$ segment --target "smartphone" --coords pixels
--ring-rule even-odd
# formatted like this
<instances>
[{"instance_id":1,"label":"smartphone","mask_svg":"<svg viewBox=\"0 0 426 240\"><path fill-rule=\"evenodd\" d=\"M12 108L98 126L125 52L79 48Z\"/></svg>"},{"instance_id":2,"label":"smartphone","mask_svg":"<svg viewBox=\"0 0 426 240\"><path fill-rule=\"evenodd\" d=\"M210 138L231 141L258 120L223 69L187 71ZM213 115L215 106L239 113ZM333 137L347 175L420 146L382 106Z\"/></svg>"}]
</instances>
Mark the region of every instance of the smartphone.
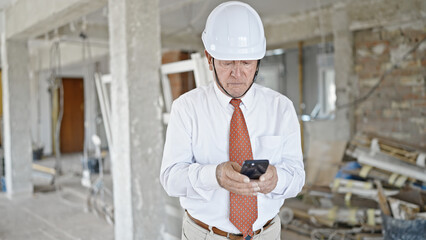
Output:
<instances>
[{"instance_id":1,"label":"smartphone","mask_svg":"<svg viewBox=\"0 0 426 240\"><path fill-rule=\"evenodd\" d=\"M261 160L248 160L244 161L241 169L240 173L245 175L249 177L251 179L259 179L260 176L265 173L269 165L269 160L263 159Z\"/></svg>"}]
</instances>

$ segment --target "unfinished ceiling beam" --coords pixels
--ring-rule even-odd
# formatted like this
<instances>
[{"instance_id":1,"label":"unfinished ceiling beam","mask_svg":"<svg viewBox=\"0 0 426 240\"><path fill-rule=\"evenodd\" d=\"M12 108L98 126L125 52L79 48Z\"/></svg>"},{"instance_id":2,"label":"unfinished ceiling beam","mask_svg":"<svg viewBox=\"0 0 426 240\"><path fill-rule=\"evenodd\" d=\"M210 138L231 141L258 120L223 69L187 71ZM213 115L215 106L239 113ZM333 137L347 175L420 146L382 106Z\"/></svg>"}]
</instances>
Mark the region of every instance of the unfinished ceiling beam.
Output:
<instances>
[{"instance_id":1,"label":"unfinished ceiling beam","mask_svg":"<svg viewBox=\"0 0 426 240\"><path fill-rule=\"evenodd\" d=\"M162 49L177 49L189 51L197 51L202 52L204 49L204 47L201 40L201 33L197 34L185 33L181 33L177 35L173 35L162 33L161 36Z\"/></svg>"},{"instance_id":2,"label":"unfinished ceiling beam","mask_svg":"<svg viewBox=\"0 0 426 240\"><path fill-rule=\"evenodd\" d=\"M69 0L65 1L51 0L18 0L5 11L5 22L6 38L23 39L32 38L48 32L86 15L106 5L108 1L106 0Z\"/></svg>"},{"instance_id":3,"label":"unfinished ceiling beam","mask_svg":"<svg viewBox=\"0 0 426 240\"><path fill-rule=\"evenodd\" d=\"M424 13L426 10L426 5L423 0L407 0L403 1L397 0L377 0L373 1L369 0L363 0L361 1L349 1L347 7L349 18L351 19L350 30L353 31L381 26L393 26L391 25L411 22L417 20L424 20Z\"/></svg>"},{"instance_id":4,"label":"unfinished ceiling beam","mask_svg":"<svg viewBox=\"0 0 426 240\"><path fill-rule=\"evenodd\" d=\"M175 11L179 10L189 5L191 5L202 1L200 0L183 0L185 1L180 1L174 2L171 4L166 5L168 6L164 6L160 9L160 13L163 14L168 14Z\"/></svg>"},{"instance_id":5,"label":"unfinished ceiling beam","mask_svg":"<svg viewBox=\"0 0 426 240\"><path fill-rule=\"evenodd\" d=\"M265 29L265 33L268 45L277 45L309 39L316 38L322 36L331 35L333 30L332 23L332 7L322 8L321 11L315 10L306 13L306 12L295 15L287 16L287 15L264 21ZM319 20L320 16L322 18L321 25Z\"/></svg>"},{"instance_id":6,"label":"unfinished ceiling beam","mask_svg":"<svg viewBox=\"0 0 426 240\"><path fill-rule=\"evenodd\" d=\"M304 40L330 36L333 32L333 16L343 8L347 11L349 27L350 31L386 26L391 26L397 23L411 22L424 19L424 13L426 10L426 4L421 0L408 0L404 1L394 0L378 0L374 1L368 0L360 0L358 1L350 1L337 3L333 5L319 8L310 11L289 15L284 15L268 19L264 19L265 32L268 46L279 46L290 43Z\"/></svg>"}]
</instances>

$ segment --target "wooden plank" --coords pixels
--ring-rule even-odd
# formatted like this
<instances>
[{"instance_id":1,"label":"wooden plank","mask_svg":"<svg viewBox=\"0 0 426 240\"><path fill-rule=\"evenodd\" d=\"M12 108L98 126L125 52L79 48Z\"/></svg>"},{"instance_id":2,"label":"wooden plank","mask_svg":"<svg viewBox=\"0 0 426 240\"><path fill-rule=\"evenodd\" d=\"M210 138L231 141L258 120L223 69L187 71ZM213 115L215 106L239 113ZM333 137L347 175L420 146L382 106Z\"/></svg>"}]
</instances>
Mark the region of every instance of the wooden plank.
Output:
<instances>
[{"instance_id":1,"label":"wooden plank","mask_svg":"<svg viewBox=\"0 0 426 240\"><path fill-rule=\"evenodd\" d=\"M416 164L416 160L418 156L422 153L422 148L415 147L406 145L400 142L393 140L374 135L357 135L351 142L353 145L362 147L369 148L373 139L377 139L379 144L380 150L381 152L389 155L404 161L412 164Z\"/></svg>"},{"instance_id":2,"label":"wooden plank","mask_svg":"<svg viewBox=\"0 0 426 240\"><path fill-rule=\"evenodd\" d=\"M350 197L349 202L346 197L346 194L340 194L334 193L336 194L333 194L332 202L334 206L345 207L347 207L348 201L350 205L351 206L355 207L370 208L379 208L378 204L376 200L368 199L360 197L354 194Z\"/></svg>"},{"instance_id":3,"label":"wooden plank","mask_svg":"<svg viewBox=\"0 0 426 240\"><path fill-rule=\"evenodd\" d=\"M56 170L53 168L46 167L38 164L33 163L32 166L33 170L34 170L46 173L53 175L56 175Z\"/></svg>"},{"instance_id":4,"label":"wooden plank","mask_svg":"<svg viewBox=\"0 0 426 240\"><path fill-rule=\"evenodd\" d=\"M388 198L393 217L394 216L395 219L412 220L416 219L416 214L420 212L420 207L417 205L397 199L393 198L389 197L391 198Z\"/></svg>"},{"instance_id":5,"label":"wooden plank","mask_svg":"<svg viewBox=\"0 0 426 240\"><path fill-rule=\"evenodd\" d=\"M420 206L421 208L421 211L425 211L426 209L421 207L426 204L425 203L424 199L426 199L426 192L418 190L419 189L405 188L407 189L402 189L397 195L393 196L394 198Z\"/></svg>"},{"instance_id":6,"label":"wooden plank","mask_svg":"<svg viewBox=\"0 0 426 240\"><path fill-rule=\"evenodd\" d=\"M380 142L389 145L391 145L397 148L404 149L408 151L420 151L425 149L420 146L420 145L407 144L407 143L381 136L377 135L378 134L367 133L367 136L365 136L369 139L375 138L379 139Z\"/></svg>"},{"instance_id":7,"label":"wooden plank","mask_svg":"<svg viewBox=\"0 0 426 240\"><path fill-rule=\"evenodd\" d=\"M383 214L384 214L388 216L392 216L391 213L386 197L384 194L383 188L381 182L376 180L375 183L377 187L378 190L377 193L380 209L382 210Z\"/></svg>"},{"instance_id":8,"label":"wooden plank","mask_svg":"<svg viewBox=\"0 0 426 240\"><path fill-rule=\"evenodd\" d=\"M385 182L387 182L391 174L391 173L386 172L373 168L368 172L366 177L364 178L371 179L376 179ZM352 170L343 170L343 172L354 176L362 177L360 171L361 173L361 169L356 169Z\"/></svg>"},{"instance_id":9,"label":"wooden plank","mask_svg":"<svg viewBox=\"0 0 426 240\"><path fill-rule=\"evenodd\" d=\"M347 142L345 141L319 141L315 140L310 143L306 167L306 182L308 186L312 185L319 186L328 186L333 180L338 170L343 157Z\"/></svg>"}]
</instances>

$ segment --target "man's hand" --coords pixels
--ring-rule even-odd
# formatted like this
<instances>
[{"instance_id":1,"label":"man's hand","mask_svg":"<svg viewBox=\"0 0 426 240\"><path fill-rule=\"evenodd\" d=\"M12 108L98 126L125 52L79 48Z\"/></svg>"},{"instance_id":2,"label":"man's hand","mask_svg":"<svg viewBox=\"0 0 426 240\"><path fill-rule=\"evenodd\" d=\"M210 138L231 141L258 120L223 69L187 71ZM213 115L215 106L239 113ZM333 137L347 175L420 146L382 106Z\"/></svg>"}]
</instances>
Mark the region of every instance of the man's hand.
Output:
<instances>
[{"instance_id":1,"label":"man's hand","mask_svg":"<svg viewBox=\"0 0 426 240\"><path fill-rule=\"evenodd\" d=\"M248 196L256 195L261 189L259 186L257 181L251 182L247 176L240 174L241 167L238 163L234 162L225 162L218 165L216 169L216 177L218 182L220 186L231 192L242 195L250 195ZM268 171L263 175L261 176L267 175ZM264 180L268 183L269 181Z\"/></svg>"},{"instance_id":2,"label":"man's hand","mask_svg":"<svg viewBox=\"0 0 426 240\"><path fill-rule=\"evenodd\" d=\"M278 179L278 177L276 169L273 165L269 165L266 172L262 175L260 176L259 180L255 181L257 182L260 189L260 191L258 192L265 194L270 193L276 187Z\"/></svg>"}]
</instances>

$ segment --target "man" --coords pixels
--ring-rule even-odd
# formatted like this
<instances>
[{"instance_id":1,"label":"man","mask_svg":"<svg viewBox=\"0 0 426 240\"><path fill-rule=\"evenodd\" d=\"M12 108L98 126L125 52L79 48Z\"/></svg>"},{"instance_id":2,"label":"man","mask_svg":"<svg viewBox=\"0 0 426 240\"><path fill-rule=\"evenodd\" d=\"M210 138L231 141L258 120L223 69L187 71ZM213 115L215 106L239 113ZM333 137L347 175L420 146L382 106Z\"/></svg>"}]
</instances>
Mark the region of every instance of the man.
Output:
<instances>
[{"instance_id":1,"label":"man","mask_svg":"<svg viewBox=\"0 0 426 240\"><path fill-rule=\"evenodd\" d=\"M304 184L305 174L303 166L298 119L292 103L288 98L272 90L253 83L258 73L260 59L264 57L266 49L266 41L261 20L256 11L245 3L233 1L221 4L212 11L208 18L202 37L209 66L215 81L208 86L195 89L183 95L174 101L169 120L160 177L162 185L170 196L180 197L180 202L185 211L183 224L182 239L198 240L203 239L280 239L281 226L278 214L285 199L296 196ZM253 180L240 173L242 161L251 159L268 159L270 164L265 173L257 180Z\"/></svg>"}]
</instances>

